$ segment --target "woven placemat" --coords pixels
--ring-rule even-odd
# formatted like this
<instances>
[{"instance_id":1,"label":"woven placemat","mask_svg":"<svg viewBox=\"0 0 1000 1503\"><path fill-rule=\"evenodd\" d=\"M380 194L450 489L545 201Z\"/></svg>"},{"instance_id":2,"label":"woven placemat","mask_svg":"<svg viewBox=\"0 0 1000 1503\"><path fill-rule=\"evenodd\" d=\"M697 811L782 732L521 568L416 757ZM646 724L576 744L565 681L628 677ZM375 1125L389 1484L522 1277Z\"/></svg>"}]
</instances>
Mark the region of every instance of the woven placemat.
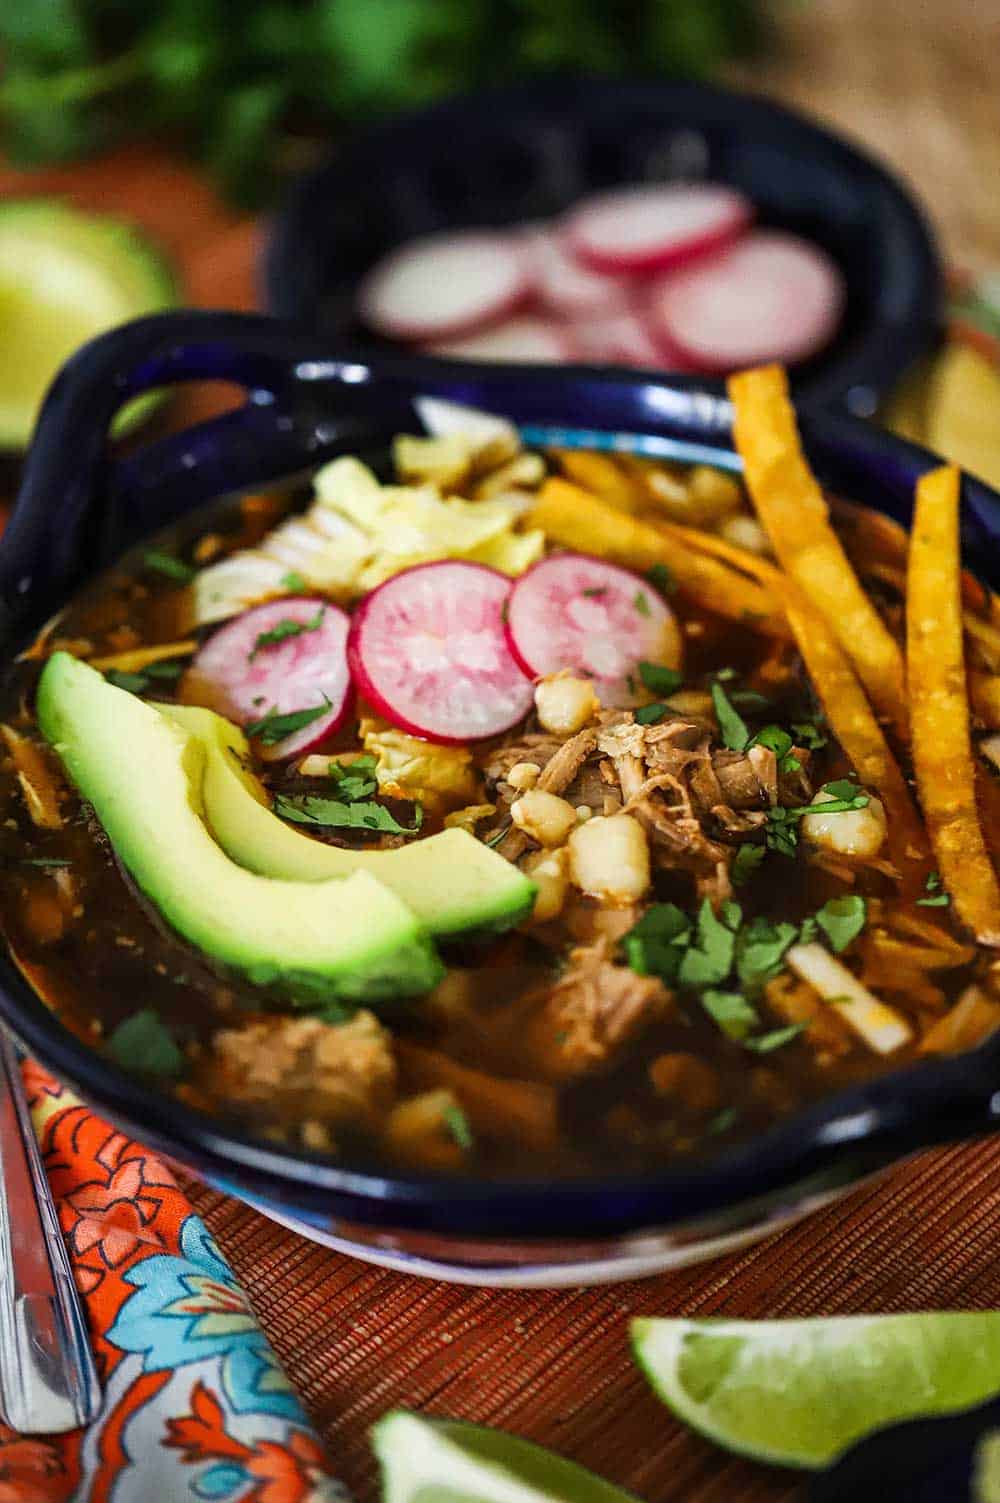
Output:
<instances>
[{"instance_id":1,"label":"woven placemat","mask_svg":"<svg viewBox=\"0 0 1000 1503\"><path fill-rule=\"evenodd\" d=\"M500 1426L555 1448L653 1503L782 1503L803 1495L799 1476L728 1457L678 1424L654 1398L628 1356L627 1320L637 1314L721 1315L742 1318L998 1306L1000 1296L997 1225L1000 1218L1000 1143L983 1143L925 1153L850 1194L847 1198L749 1250L687 1270L638 1282L574 1290L527 1292L474 1289L398 1275L323 1249L215 1192L192 1186L192 1198L228 1254L272 1342L315 1419L343 1478L360 1503L372 1503L378 1492L366 1431L386 1409L399 1405Z\"/></svg>"}]
</instances>

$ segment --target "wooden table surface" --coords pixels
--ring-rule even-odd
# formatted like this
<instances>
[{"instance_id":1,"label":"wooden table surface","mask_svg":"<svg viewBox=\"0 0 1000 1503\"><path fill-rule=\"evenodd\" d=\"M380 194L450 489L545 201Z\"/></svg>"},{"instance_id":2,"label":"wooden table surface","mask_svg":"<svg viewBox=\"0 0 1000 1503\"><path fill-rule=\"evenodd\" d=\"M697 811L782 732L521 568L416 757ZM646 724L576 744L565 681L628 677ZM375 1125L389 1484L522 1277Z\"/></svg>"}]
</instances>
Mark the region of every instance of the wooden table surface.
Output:
<instances>
[{"instance_id":1,"label":"wooden table surface","mask_svg":"<svg viewBox=\"0 0 1000 1503\"><path fill-rule=\"evenodd\" d=\"M626 1316L633 1313L713 1313L744 1317L945 1307L996 1307L1000 1300L995 1230L1000 1198L1000 1148L981 1144L925 1155L803 1225L746 1252L697 1269L618 1288L531 1294L462 1289L397 1277L316 1247L226 1197L192 1186L193 1197L231 1259L292 1378L299 1385L343 1477L362 1502L376 1495L365 1428L397 1403L501 1425L566 1452L655 1503L776 1503L802 1496L797 1477L728 1458L676 1424L651 1396L627 1356ZM766 62L731 70L734 79L800 106L865 142L904 174L929 206L950 260L979 269L1000 258L1000 118L996 74L1000 45L1000 3L984 0L815 0L781 8L780 49ZM86 206L125 213L146 226L182 266L188 300L203 306L254 307L261 229L222 207L201 179L157 150L136 147L101 161L25 176L0 168L0 193L59 192ZM185 418L210 409L218 399L210 395L186 399Z\"/></svg>"}]
</instances>

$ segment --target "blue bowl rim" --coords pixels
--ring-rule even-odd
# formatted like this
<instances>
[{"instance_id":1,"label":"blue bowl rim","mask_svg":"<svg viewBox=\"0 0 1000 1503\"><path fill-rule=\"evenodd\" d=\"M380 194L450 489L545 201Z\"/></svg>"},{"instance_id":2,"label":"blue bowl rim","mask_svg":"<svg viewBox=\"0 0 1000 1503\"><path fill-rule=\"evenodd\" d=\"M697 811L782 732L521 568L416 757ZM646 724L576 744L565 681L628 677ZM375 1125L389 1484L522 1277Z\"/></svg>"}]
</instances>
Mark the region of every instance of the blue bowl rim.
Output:
<instances>
[{"instance_id":1,"label":"blue bowl rim","mask_svg":"<svg viewBox=\"0 0 1000 1503\"><path fill-rule=\"evenodd\" d=\"M766 1132L704 1161L624 1178L485 1180L344 1168L316 1155L266 1144L145 1087L90 1048L54 1017L4 952L0 957L0 1014L41 1061L149 1144L215 1179L290 1208L385 1226L423 1226L466 1234L531 1229L533 1237L584 1236L661 1227L765 1201L820 1178L842 1180L934 1142L989 1132L1000 1119L1000 1036L964 1057L918 1064L831 1095ZM94 341L69 363L50 394L29 459L19 504L0 546L0 566L26 509L30 509L54 463L68 477L103 459L105 431L116 408L145 387L168 383L192 354L202 374L220 374L227 348L253 360L276 348L295 371L313 371L324 342L268 318L191 312L143 319ZM595 392L629 401L659 392L681 403L689 420L717 437L724 409L715 386L651 373L616 374L584 367L562 371L390 359L370 362L373 378L406 382L415 393L441 383L474 402L476 391L554 390L562 400L592 401ZM877 482L884 473L911 488L915 477L938 462L928 452L844 415L813 413L801 417L806 446L813 455L843 456ZM966 477L963 489L993 554L1000 553L1000 494ZM240 415L264 416L279 429L288 419L271 391L257 392ZM144 467L154 470L169 445L182 473L190 474L189 434L150 449ZM326 359L326 377L356 379L358 364ZM225 417L209 427L228 442L233 431ZM90 514L102 498L92 492Z\"/></svg>"},{"instance_id":2,"label":"blue bowl rim","mask_svg":"<svg viewBox=\"0 0 1000 1503\"><path fill-rule=\"evenodd\" d=\"M840 406L867 417L900 376L939 337L944 308L944 277L933 228L925 211L898 176L873 151L809 114L756 92L690 80L558 75L458 95L370 124L292 182L273 219L260 266L260 287L267 309L277 317L315 326L317 310L301 293L310 262L325 251L312 232L314 201L335 192L339 175L418 131L442 127L461 141L461 122L470 115L523 110L544 115L588 106L613 108L617 102L635 100L654 106L668 99L694 111L707 109L742 131L757 126L782 133L788 142L827 160L846 175L865 180L893 211L901 239L894 249L898 264L904 261L917 270L913 294L903 317L893 320L891 329L880 323L869 326L844 352L827 361L822 355L800 388L793 378L797 401Z\"/></svg>"}]
</instances>

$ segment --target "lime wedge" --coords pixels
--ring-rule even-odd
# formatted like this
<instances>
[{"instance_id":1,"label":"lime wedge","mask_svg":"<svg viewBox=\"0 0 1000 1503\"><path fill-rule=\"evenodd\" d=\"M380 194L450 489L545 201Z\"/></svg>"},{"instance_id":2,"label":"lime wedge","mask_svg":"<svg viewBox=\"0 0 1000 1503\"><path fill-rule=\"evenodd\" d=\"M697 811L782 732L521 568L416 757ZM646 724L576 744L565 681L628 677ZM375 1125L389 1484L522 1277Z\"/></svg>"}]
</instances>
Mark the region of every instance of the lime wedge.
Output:
<instances>
[{"instance_id":1,"label":"lime wedge","mask_svg":"<svg viewBox=\"0 0 1000 1503\"><path fill-rule=\"evenodd\" d=\"M117 219L81 213L55 200L7 201L0 209L0 449L22 449L29 441L41 402L59 367L82 343L114 326L147 313L175 305L176 295L173 278L161 256L136 229ZM158 399L154 395L132 403L116 432L135 425Z\"/></svg>"},{"instance_id":2,"label":"lime wedge","mask_svg":"<svg viewBox=\"0 0 1000 1503\"><path fill-rule=\"evenodd\" d=\"M554 1453L502 1431L456 1421L430 1418L398 1409L385 1415L372 1429L372 1443L382 1471L383 1503L636 1503L634 1497Z\"/></svg>"},{"instance_id":3,"label":"lime wedge","mask_svg":"<svg viewBox=\"0 0 1000 1503\"><path fill-rule=\"evenodd\" d=\"M1000 1312L948 1313L729 1323L723 1320L639 1319L632 1322L633 1353L655 1391L680 1419L723 1447L768 1462L812 1468L825 1466L849 1444L877 1428L906 1419L950 1413L979 1403L1000 1389Z\"/></svg>"}]
</instances>

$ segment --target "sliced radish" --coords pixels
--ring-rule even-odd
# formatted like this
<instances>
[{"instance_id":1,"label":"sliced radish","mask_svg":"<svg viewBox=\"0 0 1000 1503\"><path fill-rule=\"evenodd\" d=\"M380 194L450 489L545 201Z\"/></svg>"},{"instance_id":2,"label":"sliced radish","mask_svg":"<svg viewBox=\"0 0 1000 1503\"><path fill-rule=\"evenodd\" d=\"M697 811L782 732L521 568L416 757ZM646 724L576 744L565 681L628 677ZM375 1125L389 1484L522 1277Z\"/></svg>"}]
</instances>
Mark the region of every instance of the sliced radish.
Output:
<instances>
[{"instance_id":1,"label":"sliced radish","mask_svg":"<svg viewBox=\"0 0 1000 1503\"><path fill-rule=\"evenodd\" d=\"M435 342L425 347L425 353L445 358L540 363L560 362L573 359L576 353L568 333L560 324L539 317L521 316L459 339Z\"/></svg>"},{"instance_id":2,"label":"sliced radish","mask_svg":"<svg viewBox=\"0 0 1000 1503\"><path fill-rule=\"evenodd\" d=\"M654 331L696 365L717 372L770 360L801 361L827 343L836 330L845 300L844 282L838 267L822 249L793 235L780 231L758 230L705 263L668 275L650 291L649 309Z\"/></svg>"},{"instance_id":3,"label":"sliced radish","mask_svg":"<svg viewBox=\"0 0 1000 1503\"><path fill-rule=\"evenodd\" d=\"M629 287L626 279L593 271L574 258L559 231L542 226L532 226L525 233L525 242L534 266L538 294L544 303L557 315L570 317L589 314L608 314L622 310L627 306Z\"/></svg>"},{"instance_id":4,"label":"sliced radish","mask_svg":"<svg viewBox=\"0 0 1000 1503\"><path fill-rule=\"evenodd\" d=\"M269 715L285 715L326 705L330 708L275 744L258 743L264 759L283 759L309 751L339 727L350 712L353 696L345 649L351 619L340 608L323 599L294 597L273 601L247 611L214 633L197 655L185 680L185 696L209 707L244 726L265 720ZM302 629L295 635L288 630L289 622ZM279 640L263 641L271 633Z\"/></svg>"},{"instance_id":5,"label":"sliced radish","mask_svg":"<svg viewBox=\"0 0 1000 1503\"><path fill-rule=\"evenodd\" d=\"M363 282L359 293L359 310L367 325L388 337L417 341L449 339L499 319L514 309L531 291L530 260L516 237L471 230L435 235L406 243L379 262Z\"/></svg>"},{"instance_id":6,"label":"sliced radish","mask_svg":"<svg viewBox=\"0 0 1000 1503\"><path fill-rule=\"evenodd\" d=\"M600 701L607 706L635 703L634 683L628 682L641 659L674 666L680 658L680 633L673 613L647 581L625 569L589 555L568 552L551 555L537 563L515 582L508 603L506 629L511 652L527 673L538 676L569 669L593 678Z\"/></svg>"},{"instance_id":7,"label":"sliced radish","mask_svg":"<svg viewBox=\"0 0 1000 1503\"><path fill-rule=\"evenodd\" d=\"M641 318L631 309L605 316L574 319L571 325L573 337L583 359L602 364L618 364L643 368L665 368L664 351L651 336Z\"/></svg>"},{"instance_id":8,"label":"sliced radish","mask_svg":"<svg viewBox=\"0 0 1000 1503\"><path fill-rule=\"evenodd\" d=\"M740 192L719 183L641 185L623 188L586 199L571 212L566 222L567 241L574 255L592 269L611 273L647 272L675 266L728 244L745 230L753 218L753 206Z\"/></svg>"},{"instance_id":9,"label":"sliced radish","mask_svg":"<svg viewBox=\"0 0 1000 1503\"><path fill-rule=\"evenodd\" d=\"M351 670L360 693L388 720L408 732L440 743L458 743L493 736L511 728L527 714L533 702L532 682L523 675L506 644L502 616L511 580L493 569L467 562L446 561L415 566L390 578L369 595L353 616L347 649Z\"/></svg>"}]
</instances>

